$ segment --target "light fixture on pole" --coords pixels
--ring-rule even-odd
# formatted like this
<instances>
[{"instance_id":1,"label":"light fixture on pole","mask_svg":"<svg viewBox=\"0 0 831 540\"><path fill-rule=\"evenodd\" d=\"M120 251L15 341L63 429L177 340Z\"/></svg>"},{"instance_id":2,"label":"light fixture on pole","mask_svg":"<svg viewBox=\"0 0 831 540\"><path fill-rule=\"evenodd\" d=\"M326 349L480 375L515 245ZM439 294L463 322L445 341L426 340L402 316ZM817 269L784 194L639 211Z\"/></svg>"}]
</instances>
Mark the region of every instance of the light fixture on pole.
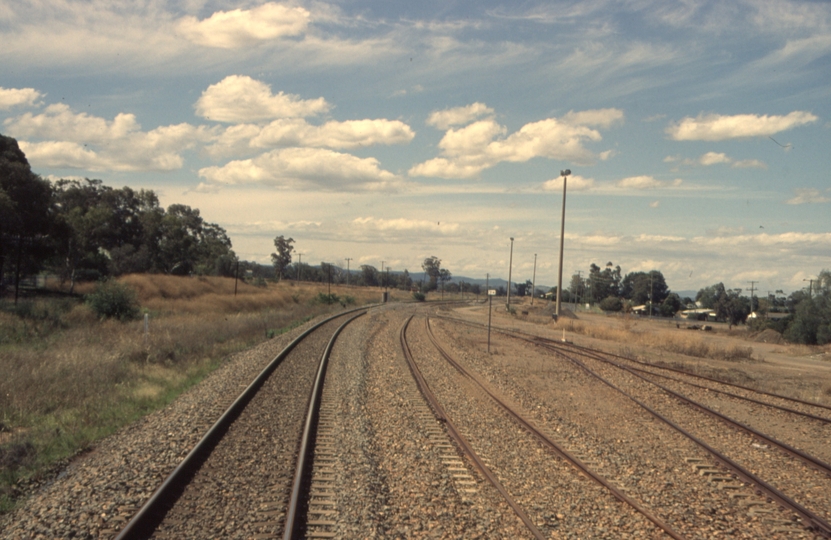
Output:
<instances>
[{"instance_id":1,"label":"light fixture on pole","mask_svg":"<svg viewBox=\"0 0 831 540\"><path fill-rule=\"evenodd\" d=\"M559 319L560 314L562 291L563 256L564 246L564 226L566 202L566 198L567 176L571 174L570 169L560 171L563 178L563 196L561 221L560 244L559 261L558 282L555 313L556 318Z\"/></svg>"},{"instance_id":2,"label":"light fixture on pole","mask_svg":"<svg viewBox=\"0 0 831 540\"><path fill-rule=\"evenodd\" d=\"M510 239L511 243L510 246L509 269L509 276L507 290L507 303L506 305L509 310L510 308L511 284L512 277L511 275L512 269L512 255L513 243L514 239L512 236Z\"/></svg>"}]
</instances>

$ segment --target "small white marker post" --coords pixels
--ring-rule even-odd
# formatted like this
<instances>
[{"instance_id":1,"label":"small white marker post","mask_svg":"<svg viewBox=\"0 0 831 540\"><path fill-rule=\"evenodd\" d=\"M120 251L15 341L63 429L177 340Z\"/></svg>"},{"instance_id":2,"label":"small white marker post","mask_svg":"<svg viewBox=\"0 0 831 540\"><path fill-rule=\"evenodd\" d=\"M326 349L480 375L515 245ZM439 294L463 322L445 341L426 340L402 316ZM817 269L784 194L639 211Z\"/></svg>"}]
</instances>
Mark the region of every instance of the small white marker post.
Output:
<instances>
[{"instance_id":1,"label":"small white marker post","mask_svg":"<svg viewBox=\"0 0 831 540\"><path fill-rule=\"evenodd\" d=\"M489 303L488 338L487 352L490 353L490 346L491 324L492 300L492 299L496 294L496 289L489 289L488 292Z\"/></svg>"}]
</instances>

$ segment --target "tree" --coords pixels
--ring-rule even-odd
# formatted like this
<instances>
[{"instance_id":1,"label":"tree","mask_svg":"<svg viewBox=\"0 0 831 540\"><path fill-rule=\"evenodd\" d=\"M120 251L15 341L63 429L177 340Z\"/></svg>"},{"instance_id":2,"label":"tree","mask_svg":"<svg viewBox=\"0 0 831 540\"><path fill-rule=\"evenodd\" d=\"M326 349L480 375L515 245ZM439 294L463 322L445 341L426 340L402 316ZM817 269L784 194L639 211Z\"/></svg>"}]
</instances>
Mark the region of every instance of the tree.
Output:
<instances>
[{"instance_id":1,"label":"tree","mask_svg":"<svg viewBox=\"0 0 831 540\"><path fill-rule=\"evenodd\" d=\"M648 273L642 272L635 272L627 274L623 279L621 283L621 295L625 298L631 300L637 305L642 305L651 301L652 305L659 304L663 302L670 292L666 284L664 277L660 271L653 270Z\"/></svg>"},{"instance_id":2,"label":"tree","mask_svg":"<svg viewBox=\"0 0 831 540\"><path fill-rule=\"evenodd\" d=\"M0 135L0 214L0 288L5 282L6 273L12 273L14 277L16 302L22 273L29 274L39 271L50 254L46 244L49 235L54 229L54 209L52 201L52 189L48 181L44 180L32 172L28 162L15 139Z\"/></svg>"},{"instance_id":3,"label":"tree","mask_svg":"<svg viewBox=\"0 0 831 540\"><path fill-rule=\"evenodd\" d=\"M442 268L439 273L439 280L441 283L443 288L445 283L446 283L452 279L452 275L450 271L446 269Z\"/></svg>"},{"instance_id":4,"label":"tree","mask_svg":"<svg viewBox=\"0 0 831 540\"><path fill-rule=\"evenodd\" d=\"M429 284L425 287L425 291L429 291L437 289L439 279L441 271L441 260L434 256L425 258L422 264L422 268L429 279Z\"/></svg>"},{"instance_id":5,"label":"tree","mask_svg":"<svg viewBox=\"0 0 831 540\"><path fill-rule=\"evenodd\" d=\"M605 269L601 270L600 267L592 263L589 270L588 285L592 300L604 299L611 296L619 296L620 292L621 276L621 270L620 266L614 267L612 262L608 262Z\"/></svg>"},{"instance_id":6,"label":"tree","mask_svg":"<svg viewBox=\"0 0 831 540\"><path fill-rule=\"evenodd\" d=\"M274 244L277 252L270 255L275 268L278 280L282 280L285 269L290 265L292 260L291 253L294 240L291 238L286 239L282 234L274 239Z\"/></svg>"},{"instance_id":7,"label":"tree","mask_svg":"<svg viewBox=\"0 0 831 540\"><path fill-rule=\"evenodd\" d=\"M579 299L581 302L584 295L584 291L586 290L585 280L581 278L579 273L577 273L572 276L571 280L570 285L567 291L564 290L563 292L570 292L569 297L573 299ZM551 289L556 295L556 287Z\"/></svg>"},{"instance_id":8,"label":"tree","mask_svg":"<svg viewBox=\"0 0 831 540\"><path fill-rule=\"evenodd\" d=\"M702 307L716 311L716 319L731 324L737 324L746 320L750 312L749 300L745 297L740 296L742 289L726 289L722 282L702 289L696 294L696 301L701 303Z\"/></svg>"},{"instance_id":9,"label":"tree","mask_svg":"<svg viewBox=\"0 0 831 540\"><path fill-rule=\"evenodd\" d=\"M369 265L363 265L359 268L361 268L361 277L360 277L362 285L367 286L378 286L379 282L379 273L377 269L373 266Z\"/></svg>"},{"instance_id":10,"label":"tree","mask_svg":"<svg viewBox=\"0 0 831 540\"><path fill-rule=\"evenodd\" d=\"M409 290L412 286L413 282L411 276L406 268L398 277L397 282L397 288L404 290Z\"/></svg>"},{"instance_id":11,"label":"tree","mask_svg":"<svg viewBox=\"0 0 831 540\"><path fill-rule=\"evenodd\" d=\"M660 305L659 310L660 315L664 317L673 317L682 307L682 303L678 294L674 293L670 293Z\"/></svg>"}]
</instances>

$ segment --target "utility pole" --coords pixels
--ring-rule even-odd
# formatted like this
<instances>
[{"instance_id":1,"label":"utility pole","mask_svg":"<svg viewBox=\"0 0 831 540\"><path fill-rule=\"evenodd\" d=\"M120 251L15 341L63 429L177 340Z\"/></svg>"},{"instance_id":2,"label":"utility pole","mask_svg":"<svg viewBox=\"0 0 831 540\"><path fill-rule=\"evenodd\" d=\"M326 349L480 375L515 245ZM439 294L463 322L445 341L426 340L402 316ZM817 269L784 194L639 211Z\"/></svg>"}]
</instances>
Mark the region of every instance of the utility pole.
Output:
<instances>
[{"instance_id":1,"label":"utility pole","mask_svg":"<svg viewBox=\"0 0 831 540\"><path fill-rule=\"evenodd\" d=\"M297 252L299 261L298 264L298 275L297 277L298 281L302 281L302 253Z\"/></svg>"},{"instance_id":2,"label":"utility pole","mask_svg":"<svg viewBox=\"0 0 831 540\"><path fill-rule=\"evenodd\" d=\"M383 278L384 266L385 261L382 260L381 263L381 272L379 275L380 280L383 282Z\"/></svg>"},{"instance_id":3,"label":"utility pole","mask_svg":"<svg viewBox=\"0 0 831 540\"><path fill-rule=\"evenodd\" d=\"M350 268L350 261L354 259L351 258L345 258L345 259L347 263L347 286L349 286Z\"/></svg>"},{"instance_id":4,"label":"utility pole","mask_svg":"<svg viewBox=\"0 0 831 540\"><path fill-rule=\"evenodd\" d=\"M567 176L571 174L570 169L560 171L563 178L563 192L562 211L561 222L560 241L559 262L558 283L556 304L555 311L556 318L559 319L560 314L562 291L562 277L563 263L564 241L564 226L566 202L566 196Z\"/></svg>"},{"instance_id":5,"label":"utility pole","mask_svg":"<svg viewBox=\"0 0 831 540\"><path fill-rule=\"evenodd\" d=\"M535 292L535 279L536 269L537 255L535 252L534 257L534 265L532 281L532 282L531 306L534 302Z\"/></svg>"},{"instance_id":6,"label":"utility pole","mask_svg":"<svg viewBox=\"0 0 831 540\"><path fill-rule=\"evenodd\" d=\"M813 282L817 280L811 279L803 279L803 281L808 281L809 283L809 299L812 299L812 296Z\"/></svg>"},{"instance_id":7,"label":"utility pole","mask_svg":"<svg viewBox=\"0 0 831 540\"><path fill-rule=\"evenodd\" d=\"M754 292L754 288L756 283L760 283L757 281L748 281L751 285L750 300L750 304L751 314L755 311L753 307Z\"/></svg>"},{"instance_id":8,"label":"utility pole","mask_svg":"<svg viewBox=\"0 0 831 540\"><path fill-rule=\"evenodd\" d=\"M511 243L510 246L509 269L509 275L507 291L507 303L506 305L508 310L510 310L511 282L512 262L512 257L513 243L514 239L512 236L510 239Z\"/></svg>"}]
</instances>

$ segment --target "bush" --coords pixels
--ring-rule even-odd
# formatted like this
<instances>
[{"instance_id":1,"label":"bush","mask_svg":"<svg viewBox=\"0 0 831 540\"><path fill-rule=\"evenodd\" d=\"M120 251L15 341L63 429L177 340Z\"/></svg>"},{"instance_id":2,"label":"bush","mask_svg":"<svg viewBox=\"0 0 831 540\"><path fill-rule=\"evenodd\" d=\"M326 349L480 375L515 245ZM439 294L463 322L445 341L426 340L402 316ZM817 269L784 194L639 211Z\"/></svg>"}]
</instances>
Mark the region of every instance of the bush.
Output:
<instances>
[{"instance_id":1,"label":"bush","mask_svg":"<svg viewBox=\"0 0 831 540\"><path fill-rule=\"evenodd\" d=\"M134 290L126 285L113 281L106 281L98 284L95 291L85 297L86 302L97 315L102 318L113 318L123 321L139 318L140 307Z\"/></svg>"},{"instance_id":2,"label":"bush","mask_svg":"<svg viewBox=\"0 0 831 540\"><path fill-rule=\"evenodd\" d=\"M415 291L417 292L413 292L413 297L416 301L420 302L424 302L426 299L426 295L421 292Z\"/></svg>"},{"instance_id":3,"label":"bush","mask_svg":"<svg viewBox=\"0 0 831 540\"><path fill-rule=\"evenodd\" d=\"M333 294L318 293L318 294L315 300L317 303L329 305L341 302L340 299L336 294L332 293Z\"/></svg>"},{"instance_id":4,"label":"bush","mask_svg":"<svg viewBox=\"0 0 831 540\"><path fill-rule=\"evenodd\" d=\"M617 297L609 296L601 301L599 305L600 309L604 311L618 312L623 310L623 303L621 299Z\"/></svg>"}]
</instances>

